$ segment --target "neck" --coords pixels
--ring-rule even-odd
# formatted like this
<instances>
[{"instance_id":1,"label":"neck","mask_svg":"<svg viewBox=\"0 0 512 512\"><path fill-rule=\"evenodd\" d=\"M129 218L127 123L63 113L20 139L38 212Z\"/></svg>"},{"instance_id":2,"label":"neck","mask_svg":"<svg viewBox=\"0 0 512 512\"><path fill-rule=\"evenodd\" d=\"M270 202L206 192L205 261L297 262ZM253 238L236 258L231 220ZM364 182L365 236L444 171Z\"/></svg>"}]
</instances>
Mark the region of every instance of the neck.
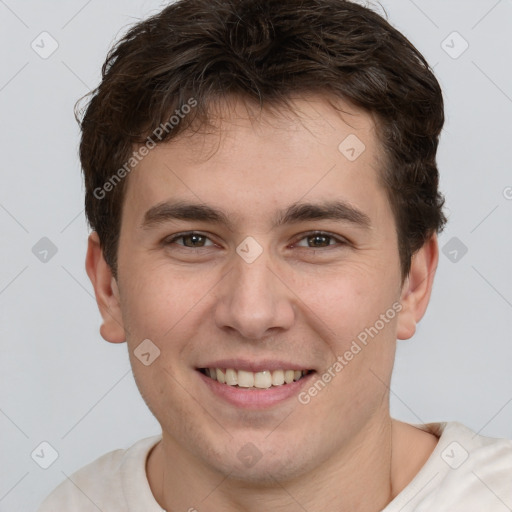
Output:
<instances>
[{"instance_id":1,"label":"neck","mask_svg":"<svg viewBox=\"0 0 512 512\"><path fill-rule=\"evenodd\" d=\"M232 479L229 474L219 471L192 455L169 436L163 435L162 442L157 445L148 458L147 470L149 483L155 497L164 510L211 510L259 512L263 509L270 509L280 512L295 512L299 506L310 512L377 512L383 509L400 490L394 482L394 470L399 471L400 465L393 459L396 449L394 445L393 420L388 416L365 426L351 442L349 446L344 447L317 466L309 468L293 478L282 480L274 479L271 472L265 482L251 482ZM400 475L400 486L404 485L405 477Z\"/></svg>"}]
</instances>

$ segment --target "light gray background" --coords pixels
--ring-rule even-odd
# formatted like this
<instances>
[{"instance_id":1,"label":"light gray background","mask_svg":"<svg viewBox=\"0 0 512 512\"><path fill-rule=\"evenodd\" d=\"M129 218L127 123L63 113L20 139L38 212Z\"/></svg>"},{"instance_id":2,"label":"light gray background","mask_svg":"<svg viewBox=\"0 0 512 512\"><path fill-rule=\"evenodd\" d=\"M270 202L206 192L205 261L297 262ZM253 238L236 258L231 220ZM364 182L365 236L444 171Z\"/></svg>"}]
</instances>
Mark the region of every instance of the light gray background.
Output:
<instances>
[{"instance_id":1,"label":"light gray background","mask_svg":"<svg viewBox=\"0 0 512 512\"><path fill-rule=\"evenodd\" d=\"M76 100L98 84L102 62L113 40L127 25L157 10L161 2L140 0L0 1L0 43L3 55L0 68L1 154L0 222L1 230L0 303L1 354L0 365L0 511L34 510L43 496L76 469L107 451L132 444L135 440L160 432L140 397L132 377L125 345L104 343L99 334L100 317L84 267L87 233L83 210L83 189L77 155L78 130L71 111ZM442 189L446 195L449 224L440 238L441 248L455 237L468 248L467 255L458 250L456 263L442 253L430 306L413 340L399 343L391 397L393 416L413 423L456 420L488 436L512 438L512 271L512 170L510 161L512 100L512 0L390 0L383 2L392 23L405 33L434 66L445 93L447 121L439 153ZM46 471L32 460L31 453L43 441L50 442L60 456ZM49 32L60 46L48 59L41 58L30 46L43 30ZM42 237L48 237L59 251L44 264L31 251ZM455 30L470 44L466 52L454 59L464 45Z\"/></svg>"}]
</instances>

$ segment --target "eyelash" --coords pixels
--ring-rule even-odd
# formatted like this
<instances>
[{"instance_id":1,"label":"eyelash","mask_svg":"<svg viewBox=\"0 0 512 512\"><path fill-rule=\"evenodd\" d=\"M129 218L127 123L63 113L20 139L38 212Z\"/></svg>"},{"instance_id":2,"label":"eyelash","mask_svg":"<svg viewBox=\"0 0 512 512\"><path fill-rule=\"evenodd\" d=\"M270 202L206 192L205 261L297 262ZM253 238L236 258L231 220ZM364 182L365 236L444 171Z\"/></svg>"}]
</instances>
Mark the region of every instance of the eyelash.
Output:
<instances>
[{"instance_id":1,"label":"eyelash","mask_svg":"<svg viewBox=\"0 0 512 512\"><path fill-rule=\"evenodd\" d=\"M350 243L342 237L334 235L328 232L320 231L312 231L305 233L292 244L296 244L301 241L310 237L321 236L337 241L339 245L344 246ZM189 232L179 233L169 238L163 239L163 244L167 246L176 242L177 240L196 235L207 239L214 243L209 237L208 235L197 231L191 231ZM336 246L330 244L325 247L300 247L302 248L319 250L320 249L327 249ZM177 244L184 249L202 249L212 246L200 247L186 247L188 246Z\"/></svg>"}]
</instances>

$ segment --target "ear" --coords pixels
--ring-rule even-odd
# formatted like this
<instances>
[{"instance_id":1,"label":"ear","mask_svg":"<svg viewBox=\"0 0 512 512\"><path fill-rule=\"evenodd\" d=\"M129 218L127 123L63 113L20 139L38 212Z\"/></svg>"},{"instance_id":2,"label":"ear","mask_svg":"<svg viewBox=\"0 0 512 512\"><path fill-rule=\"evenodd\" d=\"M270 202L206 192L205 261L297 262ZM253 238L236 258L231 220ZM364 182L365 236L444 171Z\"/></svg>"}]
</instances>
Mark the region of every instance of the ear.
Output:
<instances>
[{"instance_id":1,"label":"ear","mask_svg":"<svg viewBox=\"0 0 512 512\"><path fill-rule=\"evenodd\" d=\"M427 308L431 293L439 256L437 236L435 233L414 255L412 259L410 271L402 287L401 296L400 300L402 307L398 317L397 334L398 339L404 340L412 337L415 333L417 324L423 316Z\"/></svg>"},{"instance_id":2,"label":"ear","mask_svg":"<svg viewBox=\"0 0 512 512\"><path fill-rule=\"evenodd\" d=\"M87 273L94 288L97 303L103 320L100 329L101 336L107 341L114 343L121 343L126 341L126 336L121 313L119 290L109 265L105 261L97 232L93 231L89 236L88 241L88 246L85 264Z\"/></svg>"}]
</instances>

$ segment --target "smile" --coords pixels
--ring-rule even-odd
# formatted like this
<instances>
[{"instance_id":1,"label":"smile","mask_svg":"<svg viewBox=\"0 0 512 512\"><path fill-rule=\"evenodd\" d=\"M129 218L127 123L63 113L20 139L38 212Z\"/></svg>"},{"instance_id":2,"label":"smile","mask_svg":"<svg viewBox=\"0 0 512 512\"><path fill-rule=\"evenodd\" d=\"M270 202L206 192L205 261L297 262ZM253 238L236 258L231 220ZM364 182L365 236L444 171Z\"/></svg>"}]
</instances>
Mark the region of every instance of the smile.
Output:
<instances>
[{"instance_id":1,"label":"smile","mask_svg":"<svg viewBox=\"0 0 512 512\"><path fill-rule=\"evenodd\" d=\"M290 384L301 379L310 373L310 370L290 370L278 369L273 371L267 370L255 372L228 368L202 368L198 370L204 375L222 384L239 388L252 389L266 389Z\"/></svg>"}]
</instances>

